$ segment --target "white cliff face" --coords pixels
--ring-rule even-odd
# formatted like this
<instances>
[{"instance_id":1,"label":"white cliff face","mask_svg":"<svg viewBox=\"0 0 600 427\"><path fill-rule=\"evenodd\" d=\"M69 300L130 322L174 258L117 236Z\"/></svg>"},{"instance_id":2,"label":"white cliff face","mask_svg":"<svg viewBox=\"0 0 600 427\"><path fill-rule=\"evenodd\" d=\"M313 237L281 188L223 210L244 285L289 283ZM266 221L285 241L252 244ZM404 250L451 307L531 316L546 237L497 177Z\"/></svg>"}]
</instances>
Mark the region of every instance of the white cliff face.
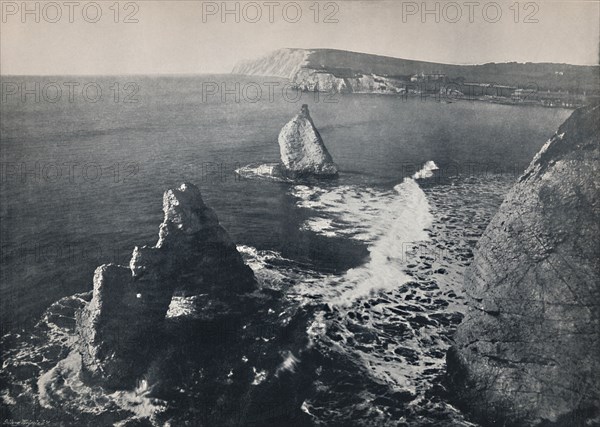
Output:
<instances>
[{"instance_id":1,"label":"white cliff face","mask_svg":"<svg viewBox=\"0 0 600 427\"><path fill-rule=\"evenodd\" d=\"M355 93L371 93L394 94L403 92L405 87L405 82L404 82L373 74L365 75L367 74L348 79L349 82Z\"/></svg>"},{"instance_id":2,"label":"white cliff face","mask_svg":"<svg viewBox=\"0 0 600 427\"><path fill-rule=\"evenodd\" d=\"M231 73L236 74L279 77L289 79L298 90L313 92L340 93L370 93L395 94L404 92L406 82L370 73L353 72L351 76L340 76L323 68L323 63L319 66L309 64L310 58L314 51L302 49L280 49L258 59L245 61L237 64Z\"/></svg>"},{"instance_id":3,"label":"white cliff face","mask_svg":"<svg viewBox=\"0 0 600 427\"><path fill-rule=\"evenodd\" d=\"M404 93L406 89L406 82L373 74L357 74L352 77L338 77L329 72L307 68L301 68L293 78L293 81L299 90L313 92L340 93L369 93L392 94Z\"/></svg>"},{"instance_id":4,"label":"white cliff face","mask_svg":"<svg viewBox=\"0 0 600 427\"><path fill-rule=\"evenodd\" d=\"M293 80L297 88L303 91L336 93L351 92L352 90L348 88L344 79L337 77L330 73L317 71L307 68L303 68L298 71L293 78Z\"/></svg>"},{"instance_id":5,"label":"white cliff face","mask_svg":"<svg viewBox=\"0 0 600 427\"><path fill-rule=\"evenodd\" d=\"M334 176L338 174L338 169L324 144L318 131L314 125L309 113L307 105L303 105L301 112L283 127L279 135L278 141L280 146L281 160L285 174L291 177L308 176L312 175L317 176Z\"/></svg>"},{"instance_id":6,"label":"white cliff face","mask_svg":"<svg viewBox=\"0 0 600 427\"><path fill-rule=\"evenodd\" d=\"M307 64L307 59L311 52L303 49L289 49L280 49L265 56L257 60L252 60L241 62L234 67L232 74L238 74L279 77L284 78L293 79L300 69Z\"/></svg>"}]
</instances>

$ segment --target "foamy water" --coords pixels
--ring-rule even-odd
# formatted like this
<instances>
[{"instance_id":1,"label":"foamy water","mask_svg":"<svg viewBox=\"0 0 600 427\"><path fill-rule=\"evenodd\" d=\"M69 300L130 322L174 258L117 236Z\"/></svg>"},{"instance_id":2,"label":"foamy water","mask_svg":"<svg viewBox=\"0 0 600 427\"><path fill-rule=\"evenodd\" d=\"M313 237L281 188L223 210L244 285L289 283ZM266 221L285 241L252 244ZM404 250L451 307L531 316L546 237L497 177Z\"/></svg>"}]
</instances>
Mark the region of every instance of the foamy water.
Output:
<instances>
[{"instance_id":1,"label":"foamy water","mask_svg":"<svg viewBox=\"0 0 600 427\"><path fill-rule=\"evenodd\" d=\"M411 177L414 179L420 179L429 178L433 176L434 171L439 169L435 163L434 161L429 161L427 162L426 162L422 169L416 173Z\"/></svg>"},{"instance_id":2,"label":"foamy water","mask_svg":"<svg viewBox=\"0 0 600 427\"><path fill-rule=\"evenodd\" d=\"M350 270L342 277L334 281L335 292L329 292L328 303L348 306L356 299L384 290L392 290L413 279L403 271L407 262L406 252L411 249L416 242L429 240L426 228L430 226L433 219L427 197L414 179L431 177L437 167L433 161L429 161L411 178L406 178L391 191L383 191L374 189L347 186L330 188L311 187L303 185L295 186L291 193L299 199L297 206L310 209L315 213L313 217L304 222L303 228L328 237L341 236L358 240L368 243L369 259L366 264Z\"/></svg>"},{"instance_id":3,"label":"foamy water","mask_svg":"<svg viewBox=\"0 0 600 427\"><path fill-rule=\"evenodd\" d=\"M272 163L251 164L235 169L234 172L241 177L248 179L257 179L270 180L276 182L293 182L293 180L282 176L277 172L278 170L279 164L275 162L270 162Z\"/></svg>"},{"instance_id":4,"label":"foamy water","mask_svg":"<svg viewBox=\"0 0 600 427\"><path fill-rule=\"evenodd\" d=\"M337 417L353 419L356 413L368 413L375 426L403 422L412 426L473 426L458 410L441 398L431 394L432 388L442 381L445 368L445 352L450 345L453 331L462 318L465 308L462 280L464 270L470 261L475 242L511 184L511 177L497 176L486 179L459 180L440 187L429 187L423 192L414 180L409 178L395 188L399 195L405 190L411 197L397 198L404 201L405 211L423 214L406 218L401 213L389 225L387 234L365 229L361 236L376 236L369 245L370 259L362 266L349 271L337 280L346 282L347 289L333 297L344 298L331 315L317 315L310 330L315 342L328 342L342 353L356 359L375 379L388 385L394 393L410 393L409 402L397 416L389 412L385 405L381 406L372 403L378 394L367 387L360 394L363 403L357 403L341 408L314 400L306 402L306 411L334 421ZM403 234L415 240L407 241L395 263L385 255L397 250L387 235L401 236L406 225L410 230ZM387 281L380 280L375 271L386 274ZM443 418L429 417L433 413L444 414ZM311 199L311 207L318 206L317 199ZM481 199L480 194L486 194L489 198ZM423 176L425 170L415 175Z\"/></svg>"}]
</instances>

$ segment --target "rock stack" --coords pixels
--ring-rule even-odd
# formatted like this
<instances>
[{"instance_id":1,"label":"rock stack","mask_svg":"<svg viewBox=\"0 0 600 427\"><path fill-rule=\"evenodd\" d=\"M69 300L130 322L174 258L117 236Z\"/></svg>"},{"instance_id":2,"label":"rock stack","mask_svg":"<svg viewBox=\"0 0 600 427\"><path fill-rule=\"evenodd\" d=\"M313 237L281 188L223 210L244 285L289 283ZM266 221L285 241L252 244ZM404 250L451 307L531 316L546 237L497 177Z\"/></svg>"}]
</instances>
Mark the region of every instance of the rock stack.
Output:
<instances>
[{"instance_id":1,"label":"rock stack","mask_svg":"<svg viewBox=\"0 0 600 427\"><path fill-rule=\"evenodd\" d=\"M135 425L304 425L308 422L300 407L313 384L314 358L306 332L312 317L312 307L300 307L277 290L259 285L225 230L220 225L214 212L203 203L199 189L190 184L183 184L179 188L166 191L163 200L164 219L160 227L158 243L154 246L135 248L129 266L103 265L96 269L92 299L76 314L76 327L80 340L78 344L84 381L111 390L143 390L144 395L164 403L159 411L151 410Z\"/></svg>"},{"instance_id":2,"label":"rock stack","mask_svg":"<svg viewBox=\"0 0 600 427\"><path fill-rule=\"evenodd\" d=\"M596 105L576 110L535 157L524 174L510 192L477 245L473 263L466 273L465 285L470 301L470 311L456 332L455 343L447 355L448 380L459 406L466 408L482 425L551 425L568 426L600 424L600 242L600 107Z\"/></svg>"},{"instance_id":3,"label":"rock stack","mask_svg":"<svg viewBox=\"0 0 600 427\"><path fill-rule=\"evenodd\" d=\"M289 178L313 177L335 177L338 173L338 169L324 143L309 114L308 105L304 104L301 109L300 113L284 126L280 132L278 139L281 155L282 173Z\"/></svg>"},{"instance_id":4,"label":"rock stack","mask_svg":"<svg viewBox=\"0 0 600 427\"><path fill-rule=\"evenodd\" d=\"M213 305L220 305L220 310L225 312L237 295L252 292L257 288L253 272L244 262L226 231L221 227L213 210L204 204L199 189L191 184L183 184L178 188L165 192L163 200L164 220L160 227L158 243L152 247L135 247L129 266L109 264L98 267L94 275L92 300L77 315L77 327L84 370L91 378L99 380L102 384L115 388L131 386L147 367L149 349L155 347L174 292L186 295L209 295Z\"/></svg>"}]
</instances>

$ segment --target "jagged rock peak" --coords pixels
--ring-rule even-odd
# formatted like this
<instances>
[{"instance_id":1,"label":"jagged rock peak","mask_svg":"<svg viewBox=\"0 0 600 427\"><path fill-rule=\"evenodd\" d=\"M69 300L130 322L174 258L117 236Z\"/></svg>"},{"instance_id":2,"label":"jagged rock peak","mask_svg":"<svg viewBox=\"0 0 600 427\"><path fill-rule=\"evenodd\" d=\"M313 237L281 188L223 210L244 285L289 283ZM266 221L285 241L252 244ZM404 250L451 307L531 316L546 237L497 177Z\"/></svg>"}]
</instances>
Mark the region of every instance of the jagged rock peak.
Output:
<instances>
[{"instance_id":1,"label":"jagged rock peak","mask_svg":"<svg viewBox=\"0 0 600 427\"><path fill-rule=\"evenodd\" d=\"M156 246L161 247L165 244L165 240L169 234L169 230L177 231L188 236L194 235L204 229L212 227L219 227L219 223L217 217L212 209L206 206L203 201L200 190L194 185L189 183L182 183L179 188L167 190L163 196L163 204L164 220L160 227L159 240Z\"/></svg>"},{"instance_id":2,"label":"jagged rock peak","mask_svg":"<svg viewBox=\"0 0 600 427\"><path fill-rule=\"evenodd\" d=\"M308 105L304 104L298 114L282 128L278 139L280 150L283 173L292 178L309 176L332 177L338 175L338 168L324 144L321 136L314 124L309 112Z\"/></svg>"},{"instance_id":3,"label":"jagged rock peak","mask_svg":"<svg viewBox=\"0 0 600 427\"><path fill-rule=\"evenodd\" d=\"M197 187L188 183L183 183L178 189L169 189L164 193L163 200L164 222L171 222L184 232L189 233L197 232L201 225L199 215L197 215L198 211L205 210L206 206L202 199L200 191ZM210 219L216 220L216 216Z\"/></svg>"},{"instance_id":4,"label":"jagged rock peak","mask_svg":"<svg viewBox=\"0 0 600 427\"><path fill-rule=\"evenodd\" d=\"M92 300L77 314L77 330L80 337L80 350L84 371L88 376L108 386L117 388L131 386L147 366L148 353L155 344L175 290L193 296L202 295L212 304L216 303L223 307L239 305L239 297L254 291L256 287L256 280L252 271L244 262L227 232L221 227L215 214L203 201L199 189L192 184L184 183L179 188L166 191L163 198L164 220L160 227L159 240L155 246L135 247L128 267L110 264L98 267L94 275Z\"/></svg>"}]
</instances>

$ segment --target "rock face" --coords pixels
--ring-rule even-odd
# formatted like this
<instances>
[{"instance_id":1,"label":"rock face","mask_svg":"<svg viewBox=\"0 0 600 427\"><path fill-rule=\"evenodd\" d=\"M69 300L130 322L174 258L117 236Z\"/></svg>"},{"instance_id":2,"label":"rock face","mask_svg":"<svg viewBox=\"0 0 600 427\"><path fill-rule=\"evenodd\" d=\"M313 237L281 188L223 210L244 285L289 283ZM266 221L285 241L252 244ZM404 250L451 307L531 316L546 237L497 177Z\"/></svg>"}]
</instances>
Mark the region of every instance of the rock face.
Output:
<instances>
[{"instance_id":1,"label":"rock face","mask_svg":"<svg viewBox=\"0 0 600 427\"><path fill-rule=\"evenodd\" d=\"M77 327L84 370L91 377L110 387L126 387L131 385L147 367L149 349L155 347L174 292L190 295L208 294L215 305L221 304L220 309L226 311L232 296L250 292L257 288L253 272L244 262L227 233L220 225L214 212L204 204L199 189L191 184L182 184L179 188L165 192L163 200L164 220L160 227L158 243L152 247L134 248L129 267L111 264L99 266L94 274L93 298L77 315Z\"/></svg>"},{"instance_id":2,"label":"rock face","mask_svg":"<svg viewBox=\"0 0 600 427\"><path fill-rule=\"evenodd\" d=\"M312 120L308 111L308 107L305 103L301 108L301 112L283 127L279 135L278 140L280 148L282 168L284 174L291 178L310 176L331 177L338 175L338 169L323 142L321 137Z\"/></svg>"},{"instance_id":3,"label":"rock face","mask_svg":"<svg viewBox=\"0 0 600 427\"><path fill-rule=\"evenodd\" d=\"M394 94L405 93L407 88L418 89L417 85L409 85L405 79L371 74L348 72L348 75L338 72L339 75L329 72L307 68L301 68L296 74L293 81L296 88L303 91L316 92L325 92L330 94L343 93L365 93Z\"/></svg>"},{"instance_id":4,"label":"rock face","mask_svg":"<svg viewBox=\"0 0 600 427\"><path fill-rule=\"evenodd\" d=\"M600 258L598 242L600 237L600 142L600 107L596 105L575 111L537 155L507 197L477 245L473 264L466 273L465 286L470 299L470 311L456 333L455 344L447 354L448 380L459 405L469 410L475 419L485 425L598 425L600 418Z\"/></svg>"}]
</instances>

